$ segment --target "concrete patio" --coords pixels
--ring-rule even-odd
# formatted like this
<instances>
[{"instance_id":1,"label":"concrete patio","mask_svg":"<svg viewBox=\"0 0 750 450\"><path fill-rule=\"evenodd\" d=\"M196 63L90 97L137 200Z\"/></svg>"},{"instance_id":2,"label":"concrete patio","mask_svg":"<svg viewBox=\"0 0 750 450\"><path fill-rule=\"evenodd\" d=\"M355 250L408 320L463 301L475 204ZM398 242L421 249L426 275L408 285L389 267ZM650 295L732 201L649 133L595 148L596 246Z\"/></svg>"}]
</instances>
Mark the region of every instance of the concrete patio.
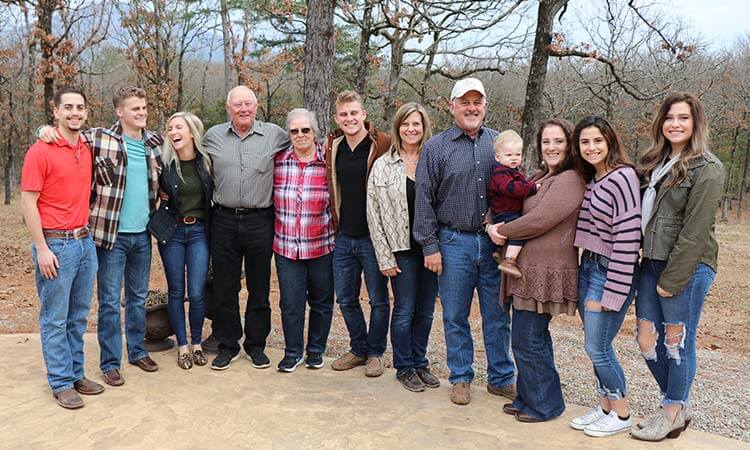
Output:
<instances>
[{"instance_id":1,"label":"concrete patio","mask_svg":"<svg viewBox=\"0 0 750 450\"><path fill-rule=\"evenodd\" d=\"M0 448L44 448L67 449L98 448L165 448L342 449L432 449L563 448L643 448L646 444L632 439L625 434L603 439L589 438L567 426L568 419L584 410L582 406L570 405L563 417L543 424L522 424L500 411L505 399L489 395L484 389L474 388L470 406L455 406L448 400L449 384L418 394L407 392L396 382L393 369L380 378L366 379L363 367L344 373L331 371L329 359L324 369L314 371L301 367L291 374L279 373L273 368L282 356L281 350L269 349L272 369L255 370L246 359L237 360L227 371L217 372L205 367L195 367L189 371L180 370L175 363L176 350L151 355L160 365L159 372L148 374L126 363L123 372L126 383L120 387L108 387L100 396L84 397L85 408L73 411L64 410L57 405L47 387L38 334L0 336ZM690 428L678 439L649 446L655 448L709 449L750 448L749 444L698 431ZM87 377L102 382L97 366L98 351L95 335L86 335Z\"/></svg>"}]
</instances>

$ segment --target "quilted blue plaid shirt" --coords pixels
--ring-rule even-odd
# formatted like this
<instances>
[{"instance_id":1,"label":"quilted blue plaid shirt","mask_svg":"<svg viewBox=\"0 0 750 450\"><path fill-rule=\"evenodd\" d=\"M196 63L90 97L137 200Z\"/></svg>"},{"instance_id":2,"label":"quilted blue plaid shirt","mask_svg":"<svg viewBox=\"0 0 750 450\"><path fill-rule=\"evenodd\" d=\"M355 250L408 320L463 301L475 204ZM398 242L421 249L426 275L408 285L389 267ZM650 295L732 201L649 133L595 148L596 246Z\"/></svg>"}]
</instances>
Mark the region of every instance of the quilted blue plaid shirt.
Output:
<instances>
[{"instance_id":1,"label":"quilted blue plaid shirt","mask_svg":"<svg viewBox=\"0 0 750 450\"><path fill-rule=\"evenodd\" d=\"M487 209L487 187L494 161L493 141L499 132L483 126L473 139L454 124L451 128L432 137L425 145L421 153L416 176L416 192L414 237L422 245L424 255L429 256L439 251L437 233L438 227L445 227L462 231L478 231L482 229Z\"/></svg>"}]
</instances>

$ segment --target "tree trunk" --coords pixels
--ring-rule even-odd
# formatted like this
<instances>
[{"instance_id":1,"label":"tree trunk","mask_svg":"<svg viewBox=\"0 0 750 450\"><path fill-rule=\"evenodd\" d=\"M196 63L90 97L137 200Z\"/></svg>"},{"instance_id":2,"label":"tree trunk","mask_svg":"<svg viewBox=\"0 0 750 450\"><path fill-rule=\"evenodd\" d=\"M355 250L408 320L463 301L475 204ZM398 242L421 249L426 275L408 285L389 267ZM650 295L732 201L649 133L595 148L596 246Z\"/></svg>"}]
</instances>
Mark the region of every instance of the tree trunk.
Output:
<instances>
[{"instance_id":1,"label":"tree trunk","mask_svg":"<svg viewBox=\"0 0 750 450\"><path fill-rule=\"evenodd\" d=\"M14 146L13 147L15 131L13 112L14 112L14 107L13 92L9 91L8 94L9 99L8 102L8 121L10 125L8 128L6 136L5 149L6 157L4 171L4 204L8 206L11 202L14 182L13 184Z\"/></svg>"},{"instance_id":2,"label":"tree trunk","mask_svg":"<svg viewBox=\"0 0 750 450\"><path fill-rule=\"evenodd\" d=\"M720 222L728 222L729 211L731 208L732 191L733 181L733 176L738 143L738 139L740 130L740 125L737 125L734 130L732 144L732 148L729 161L727 165L724 192L721 204L721 213Z\"/></svg>"},{"instance_id":3,"label":"tree trunk","mask_svg":"<svg viewBox=\"0 0 750 450\"><path fill-rule=\"evenodd\" d=\"M37 20L37 31L40 42L41 54L41 66L43 85L43 110L45 115L46 123L52 124L54 120L52 105L54 93L54 70L52 64L54 50L51 41L48 37L52 35L52 18L55 7L55 0L40 0L36 8Z\"/></svg>"},{"instance_id":4,"label":"tree trunk","mask_svg":"<svg viewBox=\"0 0 750 450\"><path fill-rule=\"evenodd\" d=\"M359 57L357 69L356 80L357 91L363 96L366 96L368 74L369 70L370 44L370 39L372 35L372 11L374 4L372 0L366 0L363 15L363 27L361 30L359 48ZM312 0L310 4L314 3Z\"/></svg>"},{"instance_id":5,"label":"tree trunk","mask_svg":"<svg viewBox=\"0 0 750 450\"><path fill-rule=\"evenodd\" d=\"M210 64L213 58L214 46L213 37L209 47L209 52L201 78L201 90L200 97L199 118L205 118L206 96L207 73L209 72Z\"/></svg>"},{"instance_id":6,"label":"tree trunk","mask_svg":"<svg viewBox=\"0 0 750 450\"><path fill-rule=\"evenodd\" d=\"M319 123L321 138L327 135L332 114L332 102L333 94L332 75L334 51L334 29L333 25L335 0L309 0L306 22L307 26L304 55L304 79L303 92L305 108L314 113Z\"/></svg>"},{"instance_id":7,"label":"tree trunk","mask_svg":"<svg viewBox=\"0 0 750 450\"><path fill-rule=\"evenodd\" d=\"M746 135L747 139L743 163L742 174L740 180L738 194L737 215L738 219L741 218L744 195L746 189L746 185L748 173L748 167L750 164L750 129Z\"/></svg>"},{"instance_id":8,"label":"tree trunk","mask_svg":"<svg viewBox=\"0 0 750 450\"><path fill-rule=\"evenodd\" d=\"M384 104L383 119L383 123L387 123L393 116L396 110L396 101L403 62L404 47L406 39L401 37L398 32L394 32L394 38L391 42L391 59L388 82L388 87Z\"/></svg>"},{"instance_id":9,"label":"tree trunk","mask_svg":"<svg viewBox=\"0 0 750 450\"><path fill-rule=\"evenodd\" d=\"M264 80L266 88L266 104L264 117L263 121L270 122L271 120L272 98L270 83L268 78Z\"/></svg>"},{"instance_id":10,"label":"tree trunk","mask_svg":"<svg viewBox=\"0 0 750 450\"><path fill-rule=\"evenodd\" d=\"M26 101L22 101L24 110L21 136L24 140L20 145L25 146L30 145L34 138L32 130L34 105L36 97L35 93L36 83L36 79L35 74L37 69L35 53L36 49L36 44L33 35L32 25L30 24L28 10L24 10L24 22L29 34L27 62L28 66L28 72L29 76L27 84L27 93ZM46 123L50 125L54 122L50 121Z\"/></svg>"},{"instance_id":11,"label":"tree trunk","mask_svg":"<svg viewBox=\"0 0 750 450\"><path fill-rule=\"evenodd\" d=\"M433 103L428 98L427 88L431 77L431 72L432 68L435 63L436 53L439 41L440 31L437 30L433 32L432 38L433 42L426 50L428 57L426 65L425 65L423 77L421 81L419 94L420 96L420 103L425 106Z\"/></svg>"},{"instance_id":12,"label":"tree trunk","mask_svg":"<svg viewBox=\"0 0 750 450\"><path fill-rule=\"evenodd\" d=\"M521 132L524 143L524 165L527 170L536 167L535 137L540 119L549 55L549 46L551 42L554 18L555 16L567 2L567 0L540 0L539 5L533 52L530 64L522 122L522 128Z\"/></svg>"},{"instance_id":13,"label":"tree trunk","mask_svg":"<svg viewBox=\"0 0 750 450\"><path fill-rule=\"evenodd\" d=\"M227 93L233 86L232 66L233 66L232 60L233 50L232 41L230 31L231 26L227 4L227 0L220 0L220 12L222 27L222 33L224 57L224 92Z\"/></svg>"},{"instance_id":14,"label":"tree trunk","mask_svg":"<svg viewBox=\"0 0 750 450\"><path fill-rule=\"evenodd\" d=\"M177 85L176 102L175 111L182 111L183 107L184 99L184 57L185 51L184 47L179 51L177 74Z\"/></svg>"}]
</instances>

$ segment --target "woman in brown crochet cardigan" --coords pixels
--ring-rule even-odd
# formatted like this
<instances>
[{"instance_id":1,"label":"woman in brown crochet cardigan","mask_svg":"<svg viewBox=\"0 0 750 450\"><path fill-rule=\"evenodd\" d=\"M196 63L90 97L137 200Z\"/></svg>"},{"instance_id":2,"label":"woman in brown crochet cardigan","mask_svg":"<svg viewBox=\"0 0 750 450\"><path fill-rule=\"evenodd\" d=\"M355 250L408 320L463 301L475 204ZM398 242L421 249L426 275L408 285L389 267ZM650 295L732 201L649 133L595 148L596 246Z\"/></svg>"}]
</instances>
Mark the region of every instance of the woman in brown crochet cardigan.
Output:
<instances>
[{"instance_id":1,"label":"woman in brown crochet cardigan","mask_svg":"<svg viewBox=\"0 0 750 450\"><path fill-rule=\"evenodd\" d=\"M503 412L514 415L520 422L539 422L549 420L562 414L565 408L558 374L555 367L552 342L549 330L549 323L553 316L559 314L575 315L578 297L578 251L573 245L579 208L583 200L584 183L579 173L576 157L571 150L572 125L563 119L548 119L541 124L537 133L537 156L543 170L529 178L541 186L536 194L526 198L521 217L511 222L487 226L487 231L494 242L500 246L508 239L522 239L527 241L517 262L523 274L522 278L505 277L501 287L500 301L513 304L512 327L512 348L518 372L516 400L503 406Z\"/></svg>"}]
</instances>

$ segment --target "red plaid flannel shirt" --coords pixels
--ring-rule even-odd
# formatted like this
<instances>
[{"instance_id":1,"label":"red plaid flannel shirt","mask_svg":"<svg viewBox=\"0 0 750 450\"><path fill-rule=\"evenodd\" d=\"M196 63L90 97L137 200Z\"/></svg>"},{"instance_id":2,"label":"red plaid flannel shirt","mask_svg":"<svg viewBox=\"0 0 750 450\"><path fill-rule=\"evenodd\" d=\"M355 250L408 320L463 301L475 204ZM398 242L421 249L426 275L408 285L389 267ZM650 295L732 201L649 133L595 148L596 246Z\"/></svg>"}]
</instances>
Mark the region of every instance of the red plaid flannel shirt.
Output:
<instances>
[{"instance_id":1,"label":"red plaid flannel shirt","mask_svg":"<svg viewBox=\"0 0 750 450\"><path fill-rule=\"evenodd\" d=\"M326 167L322 147L316 143L316 154L314 159L306 163L300 162L292 148L282 151L275 157L274 170L273 201L275 209L275 217L273 251L285 257L294 260L315 259L333 251L335 235L331 212L330 198L326 178Z\"/></svg>"}]
</instances>

